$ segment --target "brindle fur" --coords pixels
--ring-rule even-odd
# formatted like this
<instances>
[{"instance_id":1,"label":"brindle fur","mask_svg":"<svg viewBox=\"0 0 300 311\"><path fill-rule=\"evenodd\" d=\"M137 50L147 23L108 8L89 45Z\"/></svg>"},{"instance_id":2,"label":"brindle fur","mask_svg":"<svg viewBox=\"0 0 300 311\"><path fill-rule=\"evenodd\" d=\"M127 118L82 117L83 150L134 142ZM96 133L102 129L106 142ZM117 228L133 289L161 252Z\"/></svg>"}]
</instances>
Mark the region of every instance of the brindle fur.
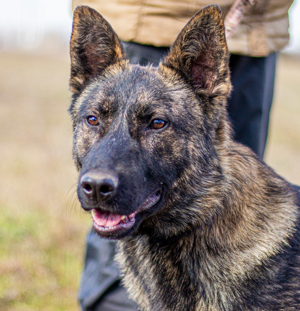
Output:
<instances>
[{"instance_id":1,"label":"brindle fur","mask_svg":"<svg viewBox=\"0 0 300 311\"><path fill-rule=\"evenodd\" d=\"M147 197L158 188L162 189L163 195L160 201L149 211L137 215L137 225L127 235L114 237L121 238L117 258L124 276L124 282L131 296L139 305L141 310L155 311L184 310L300 310L299 201L296 188L280 177L264 163L260 162L252 151L232 140L226 109L226 101L231 89L228 61L228 54L222 17L218 7L210 6L200 11L192 18L179 35L168 54L158 68L130 65L126 59L120 41L108 23L95 10L82 6L75 9L71 48L71 76L70 85L74 96L70 109L74 130L74 160L81 175L93 169L107 169L115 172L119 178L117 193L112 200L98 204L103 209L117 214L128 215L137 210ZM148 125L153 118L168 120L167 126L161 130L149 130ZM86 117L92 114L100 118L100 126L89 127L85 121ZM78 186L79 200L85 209L90 203Z\"/></svg>"}]
</instances>

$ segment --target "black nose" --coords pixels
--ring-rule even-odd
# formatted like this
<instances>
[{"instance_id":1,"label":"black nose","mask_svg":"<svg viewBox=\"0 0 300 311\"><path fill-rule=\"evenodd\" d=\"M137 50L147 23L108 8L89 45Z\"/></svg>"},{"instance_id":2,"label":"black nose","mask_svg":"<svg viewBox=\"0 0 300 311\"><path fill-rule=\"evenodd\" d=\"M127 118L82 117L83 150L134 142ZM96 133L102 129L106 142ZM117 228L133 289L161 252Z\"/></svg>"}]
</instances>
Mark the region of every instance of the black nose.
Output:
<instances>
[{"instance_id":1,"label":"black nose","mask_svg":"<svg viewBox=\"0 0 300 311\"><path fill-rule=\"evenodd\" d=\"M115 193L118 185L118 178L116 174L112 172L108 171L97 170L93 170L84 174L80 179L80 185L82 189L84 194L90 199L101 201L105 200L112 197Z\"/></svg>"}]
</instances>

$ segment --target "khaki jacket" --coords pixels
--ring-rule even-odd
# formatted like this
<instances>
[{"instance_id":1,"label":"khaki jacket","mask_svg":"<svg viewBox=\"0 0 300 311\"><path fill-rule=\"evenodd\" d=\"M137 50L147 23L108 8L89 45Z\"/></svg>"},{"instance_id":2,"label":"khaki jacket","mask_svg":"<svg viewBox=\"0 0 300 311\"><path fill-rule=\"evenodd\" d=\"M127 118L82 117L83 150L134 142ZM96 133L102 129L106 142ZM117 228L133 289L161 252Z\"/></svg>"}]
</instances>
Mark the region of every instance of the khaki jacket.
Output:
<instances>
[{"instance_id":1,"label":"khaki jacket","mask_svg":"<svg viewBox=\"0 0 300 311\"><path fill-rule=\"evenodd\" d=\"M217 4L221 7L224 16L226 15L235 0L134 0L73 0L73 9L79 5L87 5L98 11L112 26L122 41L130 41L142 44L167 47L172 44L181 30L192 16L196 12L203 7L212 3ZM283 49L287 44L289 40L289 29L288 12L293 0L257 0L257 3L247 11L240 25L231 38L228 39L228 46L231 53L254 56L266 56L271 53Z\"/></svg>"}]
</instances>

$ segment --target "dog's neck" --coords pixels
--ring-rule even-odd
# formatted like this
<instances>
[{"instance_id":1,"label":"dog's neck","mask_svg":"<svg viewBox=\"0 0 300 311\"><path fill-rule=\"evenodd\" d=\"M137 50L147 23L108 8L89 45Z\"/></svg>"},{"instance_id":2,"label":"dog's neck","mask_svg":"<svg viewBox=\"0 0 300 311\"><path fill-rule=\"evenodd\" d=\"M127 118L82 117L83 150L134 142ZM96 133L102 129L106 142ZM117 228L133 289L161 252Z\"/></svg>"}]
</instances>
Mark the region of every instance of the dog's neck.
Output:
<instances>
[{"instance_id":1,"label":"dog's neck","mask_svg":"<svg viewBox=\"0 0 300 311\"><path fill-rule=\"evenodd\" d=\"M254 155L249 157L244 151L244 147L234 144L222 165L226 178L223 182L223 206L218 206L213 216L200 226L189 229L176 236L162 238L158 238L145 234L134 237L128 238L120 242L120 251L117 257L125 276L125 283L134 299L146 310L167 310L166 305L177 305L176 310L185 310L185 306L195 306L195 310L217 310L226 309L232 297L239 302L238 291L239 284L246 280L252 271L263 263L264 259L277 254L292 235L298 215L298 209L295 203L295 199L291 193L286 191L287 184L270 169L269 173L273 178L267 177L265 168L260 170L260 166L253 165L252 161L257 161ZM189 293L183 293L175 282L184 284L183 288L189 288ZM195 275L193 271L200 271L200 275ZM161 306L157 306L157 301L161 301ZM201 211L201 204L198 205L199 211ZM224 283L229 285L224 289ZM140 293L142 287L144 295ZM258 185L257 180L262 181ZM153 300L156 305L154 309ZM269 201L265 203L267 197Z\"/></svg>"}]
</instances>

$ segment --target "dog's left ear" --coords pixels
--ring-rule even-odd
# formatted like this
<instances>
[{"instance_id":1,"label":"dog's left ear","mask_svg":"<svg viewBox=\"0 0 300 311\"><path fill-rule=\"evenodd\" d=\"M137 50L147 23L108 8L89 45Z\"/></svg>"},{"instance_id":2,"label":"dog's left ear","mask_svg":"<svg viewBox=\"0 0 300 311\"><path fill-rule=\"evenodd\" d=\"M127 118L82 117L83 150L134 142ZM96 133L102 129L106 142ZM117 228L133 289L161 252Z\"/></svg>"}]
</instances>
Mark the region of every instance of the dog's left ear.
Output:
<instances>
[{"instance_id":1,"label":"dog's left ear","mask_svg":"<svg viewBox=\"0 0 300 311\"><path fill-rule=\"evenodd\" d=\"M118 37L108 22L96 11L86 6L80 6L75 9L73 17L73 27L70 45L71 67L70 90L75 94L79 93L92 78L102 73L108 66L116 63L125 57L122 45Z\"/></svg>"},{"instance_id":2,"label":"dog's left ear","mask_svg":"<svg viewBox=\"0 0 300 311\"><path fill-rule=\"evenodd\" d=\"M181 32L172 46L169 54L164 60L164 65L175 70L186 78L193 86L198 94L229 96L228 95L230 91L229 56L225 36L224 25L221 11L219 7L215 5L211 5L204 8L194 15Z\"/></svg>"}]
</instances>

